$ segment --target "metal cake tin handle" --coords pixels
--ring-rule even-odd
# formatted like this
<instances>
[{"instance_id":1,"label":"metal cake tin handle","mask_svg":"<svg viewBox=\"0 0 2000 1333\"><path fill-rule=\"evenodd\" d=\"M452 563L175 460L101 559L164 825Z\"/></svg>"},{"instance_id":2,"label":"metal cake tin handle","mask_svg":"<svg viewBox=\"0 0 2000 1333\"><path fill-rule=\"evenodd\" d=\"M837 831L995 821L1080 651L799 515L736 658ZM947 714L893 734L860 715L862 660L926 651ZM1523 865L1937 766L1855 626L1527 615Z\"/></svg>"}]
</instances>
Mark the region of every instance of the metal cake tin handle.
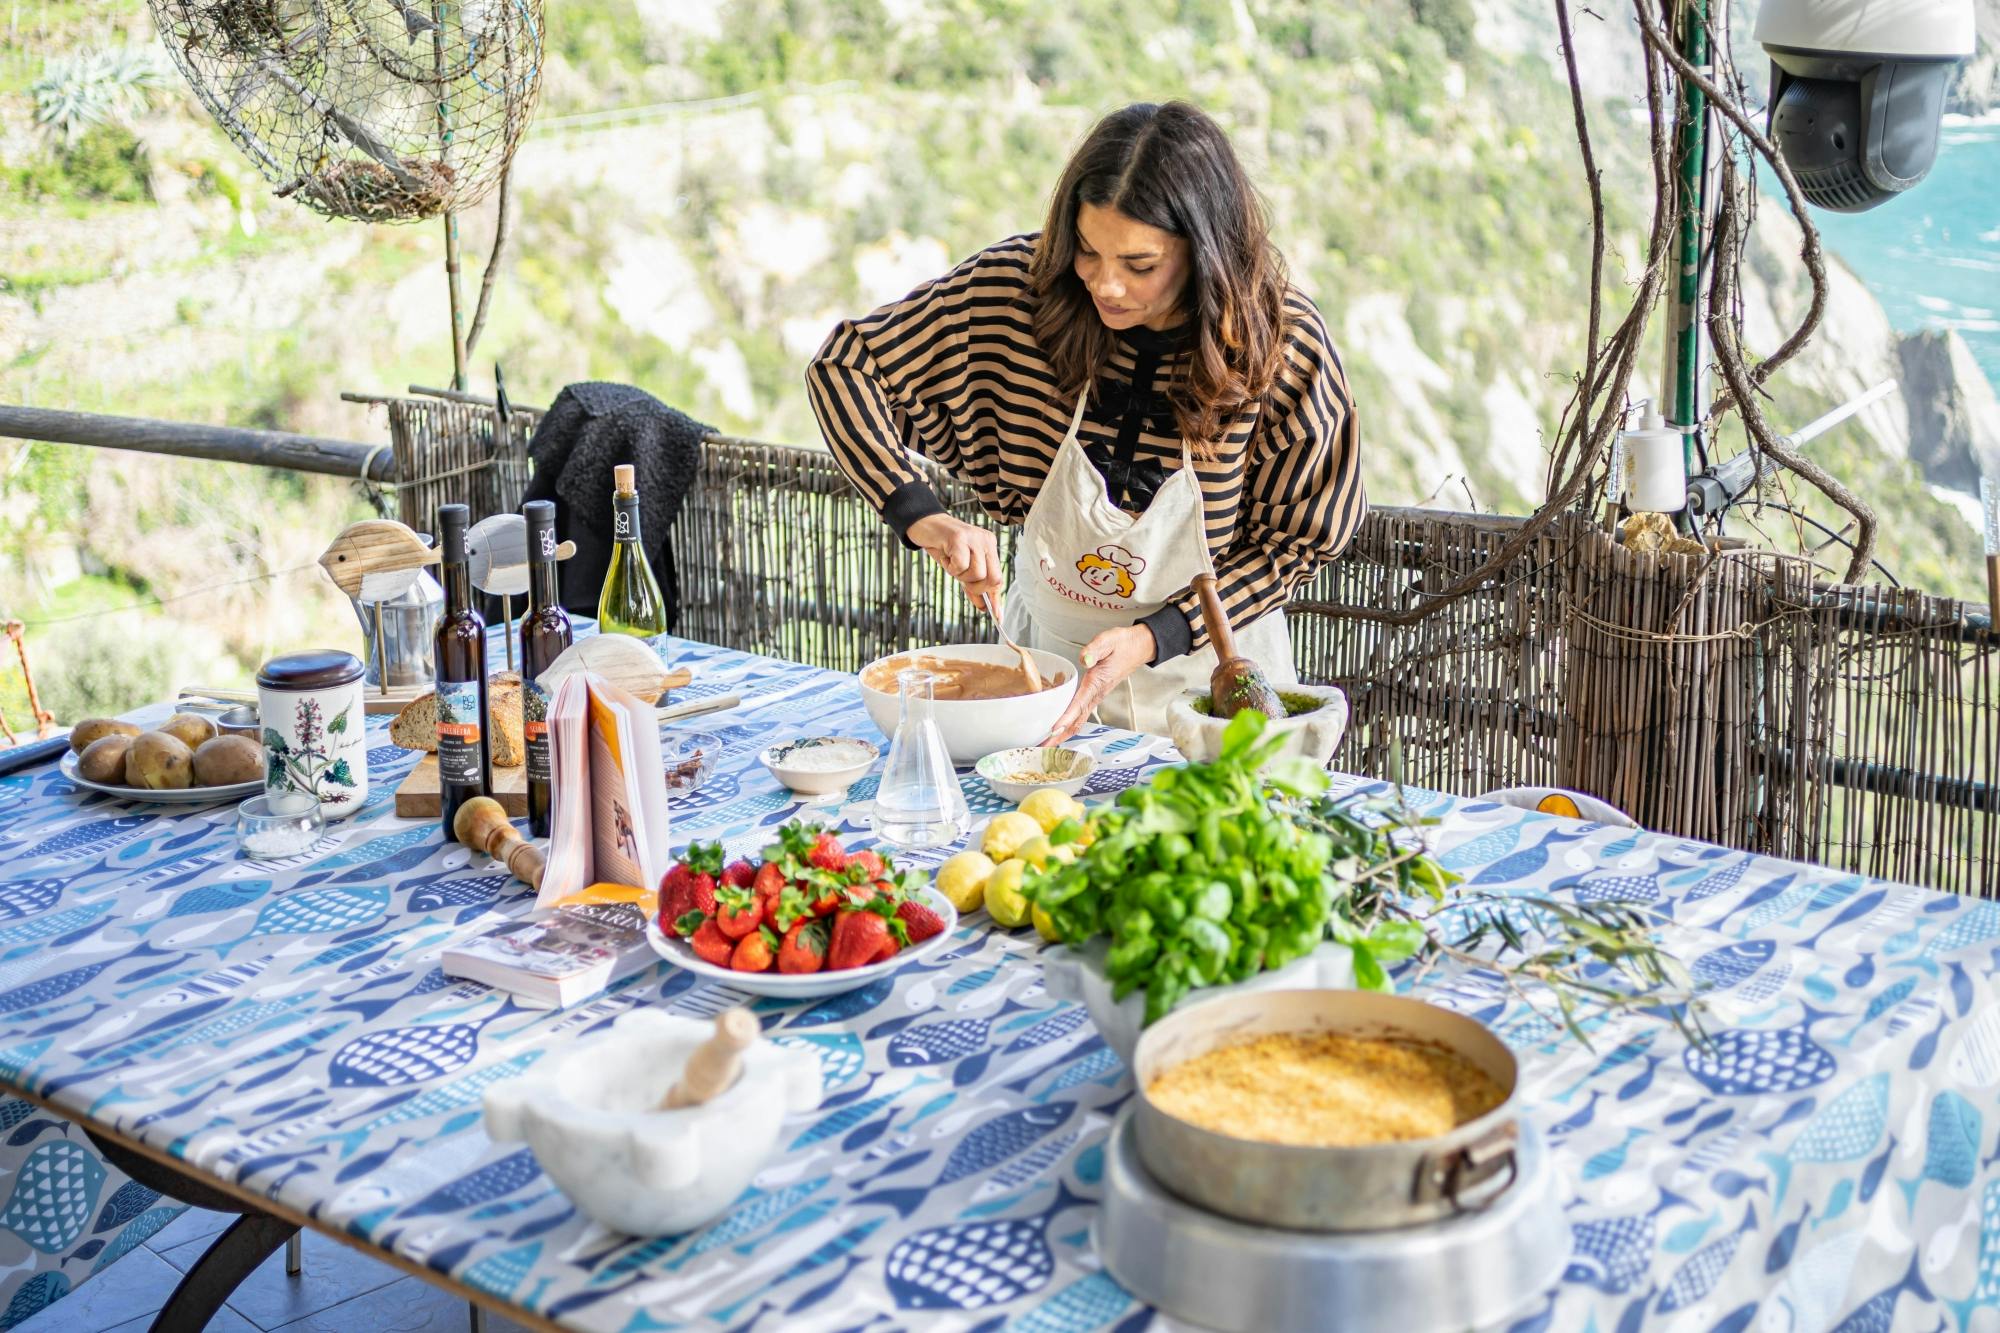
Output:
<instances>
[{"instance_id":1,"label":"metal cake tin handle","mask_svg":"<svg viewBox=\"0 0 2000 1333\"><path fill-rule=\"evenodd\" d=\"M1420 1205L1444 1200L1455 1213L1479 1211L1503 1194L1518 1179L1517 1125L1511 1121L1496 1125L1471 1142L1435 1155L1427 1154L1419 1160L1412 1185L1411 1202ZM1465 1202L1465 1197L1505 1170L1507 1182L1472 1203Z\"/></svg>"}]
</instances>

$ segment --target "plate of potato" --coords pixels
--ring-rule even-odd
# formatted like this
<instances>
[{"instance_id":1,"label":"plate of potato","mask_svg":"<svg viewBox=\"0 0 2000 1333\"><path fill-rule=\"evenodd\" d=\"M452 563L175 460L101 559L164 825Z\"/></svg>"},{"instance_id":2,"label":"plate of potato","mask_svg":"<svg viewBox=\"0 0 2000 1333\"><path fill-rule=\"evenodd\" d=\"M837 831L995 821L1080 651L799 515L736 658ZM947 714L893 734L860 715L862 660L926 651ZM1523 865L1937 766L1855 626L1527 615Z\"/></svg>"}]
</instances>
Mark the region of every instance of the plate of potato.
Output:
<instances>
[{"instance_id":1,"label":"plate of potato","mask_svg":"<svg viewBox=\"0 0 2000 1333\"><path fill-rule=\"evenodd\" d=\"M210 804L242 799L264 790L264 758L262 746L250 736L222 733L210 717L182 711L150 731L113 717L86 719L71 729L69 753L62 755L59 766L64 776L79 786L126 800L167 804Z\"/></svg>"}]
</instances>

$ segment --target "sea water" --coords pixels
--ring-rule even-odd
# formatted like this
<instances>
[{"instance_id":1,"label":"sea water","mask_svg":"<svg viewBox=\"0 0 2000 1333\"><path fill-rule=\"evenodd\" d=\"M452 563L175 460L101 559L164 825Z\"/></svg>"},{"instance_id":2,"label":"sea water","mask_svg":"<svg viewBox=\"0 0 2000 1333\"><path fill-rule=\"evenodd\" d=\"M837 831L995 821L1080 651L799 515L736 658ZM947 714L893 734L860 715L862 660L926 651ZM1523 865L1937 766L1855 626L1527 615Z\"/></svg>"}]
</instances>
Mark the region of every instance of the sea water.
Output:
<instances>
[{"instance_id":1,"label":"sea water","mask_svg":"<svg viewBox=\"0 0 2000 1333\"><path fill-rule=\"evenodd\" d=\"M1892 326L1902 333L1944 327L1958 330L1989 380L2000 386L2000 187L2000 115L1975 120L1949 116L1941 132L1940 155L1929 176L1910 191L1862 214L1812 213L1826 246L1855 271L1884 307Z\"/></svg>"}]
</instances>

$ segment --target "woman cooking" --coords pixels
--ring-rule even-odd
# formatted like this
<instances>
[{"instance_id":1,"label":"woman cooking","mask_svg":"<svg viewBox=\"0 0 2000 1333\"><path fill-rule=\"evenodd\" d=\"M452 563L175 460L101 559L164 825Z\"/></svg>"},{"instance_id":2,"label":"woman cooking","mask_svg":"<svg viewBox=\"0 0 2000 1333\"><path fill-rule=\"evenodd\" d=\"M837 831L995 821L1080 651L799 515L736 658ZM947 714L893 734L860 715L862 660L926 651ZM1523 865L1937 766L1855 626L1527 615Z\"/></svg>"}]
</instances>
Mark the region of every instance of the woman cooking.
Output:
<instances>
[{"instance_id":1,"label":"woman cooking","mask_svg":"<svg viewBox=\"0 0 2000 1333\"><path fill-rule=\"evenodd\" d=\"M1365 512L1353 410L1341 364L1316 307L1288 284L1258 200L1221 128L1193 105L1176 103L1132 105L1101 120L1065 168L1041 232L1001 241L894 303L836 327L807 372L809 394L835 459L906 545L925 551L983 605L1009 582L991 532L948 515L907 451L915 450L972 487L988 516L1024 527L1004 605L1003 625L1014 641L1073 659L1086 669L1050 743L1069 737L1095 712L1108 724L1164 734L1166 706L1185 689L1203 689L1215 663L1190 580L1212 568L1242 652L1280 681L1293 679L1283 607L1291 591L1343 548Z\"/></svg>"}]
</instances>

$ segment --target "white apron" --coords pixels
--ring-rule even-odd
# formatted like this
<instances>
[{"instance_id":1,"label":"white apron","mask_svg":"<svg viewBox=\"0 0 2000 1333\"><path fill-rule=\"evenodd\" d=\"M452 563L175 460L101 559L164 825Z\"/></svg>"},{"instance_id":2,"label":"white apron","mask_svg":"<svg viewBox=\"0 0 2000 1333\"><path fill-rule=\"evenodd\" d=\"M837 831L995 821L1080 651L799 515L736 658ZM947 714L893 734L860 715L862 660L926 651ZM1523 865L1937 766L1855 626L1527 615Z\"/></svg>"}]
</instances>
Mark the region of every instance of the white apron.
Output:
<instances>
[{"instance_id":1,"label":"white apron","mask_svg":"<svg viewBox=\"0 0 2000 1333\"><path fill-rule=\"evenodd\" d=\"M1065 657L1081 666L1082 647L1102 631L1134 624L1186 589L1197 574L1211 572L1197 472L1184 439L1182 468L1163 481L1146 511L1135 518L1111 503L1102 474L1089 459L1077 436L1085 406L1081 400L1050 472L1028 513L1003 614L1003 626L1016 642ZM1205 691L1218 658L1210 647L1139 669L1105 696L1096 716L1107 725L1165 735L1167 706L1186 690ZM1258 662L1275 684L1295 683L1291 640L1282 610L1235 630L1238 652Z\"/></svg>"}]
</instances>

